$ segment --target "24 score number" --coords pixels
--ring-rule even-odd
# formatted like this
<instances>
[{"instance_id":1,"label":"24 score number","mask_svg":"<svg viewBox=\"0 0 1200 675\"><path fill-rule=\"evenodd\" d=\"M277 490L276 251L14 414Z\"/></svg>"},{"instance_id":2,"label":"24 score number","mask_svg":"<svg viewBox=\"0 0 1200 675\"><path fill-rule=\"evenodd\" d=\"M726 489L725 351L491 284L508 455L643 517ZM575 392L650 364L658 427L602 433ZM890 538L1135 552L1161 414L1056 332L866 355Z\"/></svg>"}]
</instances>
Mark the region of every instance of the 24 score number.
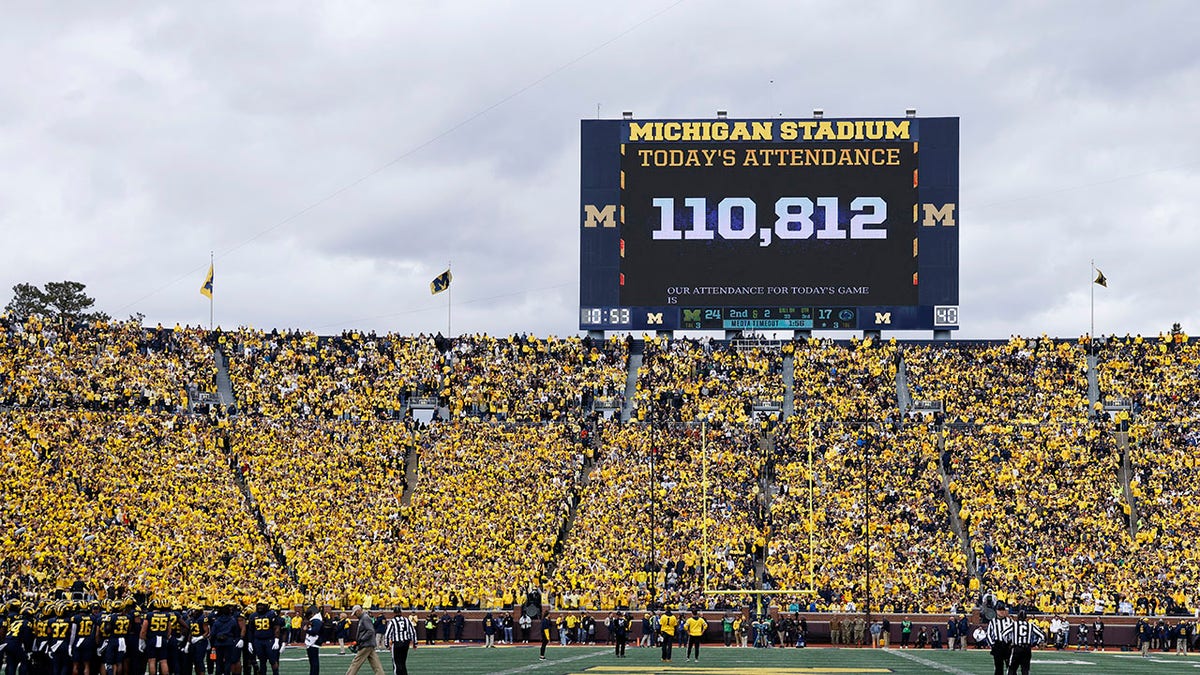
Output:
<instances>
[{"instance_id":1,"label":"24 score number","mask_svg":"<svg viewBox=\"0 0 1200 675\"><path fill-rule=\"evenodd\" d=\"M691 228L676 230L675 219L676 198L652 198L652 204L660 213L659 225L652 233L653 240L746 240L758 237L760 246L769 246L775 238L786 240L821 239L883 240L888 236L886 227L881 227L887 220L887 203L882 197L861 196L851 200L849 205L850 215L848 230L839 222L840 202L839 197L783 197L775 202L774 211L777 216L773 227L757 227L757 206L752 199L744 197L726 197L716 204L716 229L708 229L707 220L709 199L701 197L683 198L683 208L692 210Z\"/></svg>"}]
</instances>

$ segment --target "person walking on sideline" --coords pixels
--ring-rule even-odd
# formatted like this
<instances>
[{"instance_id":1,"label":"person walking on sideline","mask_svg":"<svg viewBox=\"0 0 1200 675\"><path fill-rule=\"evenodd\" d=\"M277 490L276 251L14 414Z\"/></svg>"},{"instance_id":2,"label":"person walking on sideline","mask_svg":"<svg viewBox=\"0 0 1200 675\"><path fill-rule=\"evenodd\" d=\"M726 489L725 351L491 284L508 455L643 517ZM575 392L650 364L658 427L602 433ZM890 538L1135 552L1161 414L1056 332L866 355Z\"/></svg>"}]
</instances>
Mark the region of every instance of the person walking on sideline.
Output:
<instances>
[{"instance_id":1,"label":"person walking on sideline","mask_svg":"<svg viewBox=\"0 0 1200 675\"><path fill-rule=\"evenodd\" d=\"M415 624L408 618L403 615L401 609L397 607L394 612L392 618L388 621L385 632L385 643L390 645L393 661L394 675L408 675L406 661L410 647L417 648L417 634Z\"/></svg>"},{"instance_id":2,"label":"person walking on sideline","mask_svg":"<svg viewBox=\"0 0 1200 675\"><path fill-rule=\"evenodd\" d=\"M374 675L384 675L381 663L376 651L378 644L374 623L369 614L359 605L354 605L351 617L358 620L355 629L357 652L347 671L346 675L356 675L364 663L369 663Z\"/></svg>"}]
</instances>

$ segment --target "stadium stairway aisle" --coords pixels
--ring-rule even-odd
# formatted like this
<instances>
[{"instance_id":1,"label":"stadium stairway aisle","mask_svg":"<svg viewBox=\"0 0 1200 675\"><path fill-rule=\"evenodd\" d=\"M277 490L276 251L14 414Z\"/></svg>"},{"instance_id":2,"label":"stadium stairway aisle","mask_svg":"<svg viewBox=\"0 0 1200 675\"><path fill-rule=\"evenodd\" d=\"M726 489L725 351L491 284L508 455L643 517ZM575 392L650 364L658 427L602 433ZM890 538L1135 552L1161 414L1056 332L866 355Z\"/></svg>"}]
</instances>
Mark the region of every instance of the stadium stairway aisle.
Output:
<instances>
[{"instance_id":1,"label":"stadium stairway aisle","mask_svg":"<svg viewBox=\"0 0 1200 675\"><path fill-rule=\"evenodd\" d=\"M293 583L298 583L298 577L294 568L288 561L283 548L277 538L270 533L260 509L247 483L241 468L234 460L229 462L233 476L234 482L243 495L248 509L254 519L260 534L264 541L268 542L273 555L282 570L284 570ZM224 446L229 453L230 444L226 442Z\"/></svg>"},{"instance_id":2,"label":"stadium stairway aisle","mask_svg":"<svg viewBox=\"0 0 1200 675\"><path fill-rule=\"evenodd\" d=\"M903 417L911 407L912 403L911 394L909 390L906 365L905 364L903 352L902 351L897 355L899 356L896 375L896 389L899 414Z\"/></svg>"},{"instance_id":3,"label":"stadium stairway aisle","mask_svg":"<svg viewBox=\"0 0 1200 675\"><path fill-rule=\"evenodd\" d=\"M774 534L772 526L771 510L780 491L780 486L778 482L775 463L777 459L777 444L774 432L759 436L759 450L768 461L763 462L759 482L760 491L758 499L761 506L762 519L754 524L766 535L768 543ZM766 557L769 546L764 546L760 554L755 557L754 567L755 575L755 590L764 590L766 575Z\"/></svg>"},{"instance_id":4,"label":"stadium stairway aisle","mask_svg":"<svg viewBox=\"0 0 1200 675\"><path fill-rule=\"evenodd\" d=\"M794 412L794 391L795 361L794 350L788 350L783 354L782 371L783 382L785 388L782 409L781 421L789 418Z\"/></svg>"},{"instance_id":5,"label":"stadium stairway aisle","mask_svg":"<svg viewBox=\"0 0 1200 675\"><path fill-rule=\"evenodd\" d=\"M542 574L543 578L551 578L556 570L564 551L565 543L572 533L584 492L591 481L594 470L599 463L598 459L594 459L586 463L577 487L573 493L569 510L561 525L552 549L551 557L544 566Z\"/></svg>"},{"instance_id":6,"label":"stadium stairway aisle","mask_svg":"<svg viewBox=\"0 0 1200 675\"><path fill-rule=\"evenodd\" d=\"M1128 432L1119 430L1116 433L1117 446L1120 450L1121 456L1121 462L1119 470L1119 475L1122 491L1122 496L1129 508L1128 529L1130 537L1136 539L1141 521L1137 499L1132 488L1133 471L1130 457Z\"/></svg>"},{"instance_id":7,"label":"stadium stairway aisle","mask_svg":"<svg viewBox=\"0 0 1200 675\"><path fill-rule=\"evenodd\" d=\"M960 516L961 505L950 490L950 483L944 460L938 462L938 473L941 483L943 496L946 502L951 529L957 536L967 560L967 570L970 575L979 578L976 553L971 543L968 532L963 526ZM945 457L944 436L939 433L939 456Z\"/></svg>"},{"instance_id":8,"label":"stadium stairway aisle","mask_svg":"<svg viewBox=\"0 0 1200 675\"><path fill-rule=\"evenodd\" d=\"M228 364L228 358L224 352L223 347L218 344L214 350L214 358L217 368L216 380L218 397L220 404L227 407L232 406L236 406L236 400L231 381Z\"/></svg>"},{"instance_id":9,"label":"stadium stairway aisle","mask_svg":"<svg viewBox=\"0 0 1200 675\"><path fill-rule=\"evenodd\" d=\"M1098 360L1095 355L1089 354L1086 358L1087 369L1088 395L1089 407L1093 409L1100 397L1097 368L1098 366Z\"/></svg>"},{"instance_id":10,"label":"stadium stairway aisle","mask_svg":"<svg viewBox=\"0 0 1200 675\"><path fill-rule=\"evenodd\" d=\"M638 374L643 362L644 341L636 340L631 343L627 363L627 378L624 396L624 402L621 412L621 422L628 422L631 416L637 389Z\"/></svg>"},{"instance_id":11,"label":"stadium stairway aisle","mask_svg":"<svg viewBox=\"0 0 1200 675\"><path fill-rule=\"evenodd\" d=\"M419 472L419 453L415 447L407 450L405 461L405 484L401 499L401 504L406 507L411 505L412 497L416 488Z\"/></svg>"}]
</instances>

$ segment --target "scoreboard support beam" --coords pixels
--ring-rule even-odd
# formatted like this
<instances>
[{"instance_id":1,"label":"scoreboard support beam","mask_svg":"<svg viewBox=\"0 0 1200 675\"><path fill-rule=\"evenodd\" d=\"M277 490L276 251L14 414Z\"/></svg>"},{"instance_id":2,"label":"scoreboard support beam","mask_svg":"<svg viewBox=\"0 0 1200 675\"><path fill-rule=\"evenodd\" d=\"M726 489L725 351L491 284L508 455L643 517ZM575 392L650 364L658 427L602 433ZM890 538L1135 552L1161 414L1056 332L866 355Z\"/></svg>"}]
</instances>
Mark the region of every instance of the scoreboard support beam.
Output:
<instances>
[{"instance_id":1,"label":"scoreboard support beam","mask_svg":"<svg viewBox=\"0 0 1200 675\"><path fill-rule=\"evenodd\" d=\"M587 330L587 336L591 338L602 342L605 338L605 330Z\"/></svg>"},{"instance_id":2,"label":"scoreboard support beam","mask_svg":"<svg viewBox=\"0 0 1200 675\"><path fill-rule=\"evenodd\" d=\"M937 329L933 331L933 339L947 341L951 339L951 331L947 329Z\"/></svg>"}]
</instances>

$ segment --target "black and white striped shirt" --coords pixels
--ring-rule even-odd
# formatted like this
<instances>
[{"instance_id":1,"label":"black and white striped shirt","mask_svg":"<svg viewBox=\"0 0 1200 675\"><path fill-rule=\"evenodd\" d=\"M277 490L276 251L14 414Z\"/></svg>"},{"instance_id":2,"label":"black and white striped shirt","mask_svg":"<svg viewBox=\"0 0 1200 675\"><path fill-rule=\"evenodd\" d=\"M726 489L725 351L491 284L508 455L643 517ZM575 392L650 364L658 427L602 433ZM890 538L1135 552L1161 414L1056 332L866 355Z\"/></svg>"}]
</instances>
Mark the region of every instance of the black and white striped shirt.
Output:
<instances>
[{"instance_id":1,"label":"black and white striped shirt","mask_svg":"<svg viewBox=\"0 0 1200 675\"><path fill-rule=\"evenodd\" d=\"M1045 637L1044 633L1035 625L1028 621L1016 621L1014 627L1012 644L1015 646L1026 647L1030 647L1043 641Z\"/></svg>"},{"instance_id":2,"label":"black and white striped shirt","mask_svg":"<svg viewBox=\"0 0 1200 675\"><path fill-rule=\"evenodd\" d=\"M997 617L988 624L987 633L987 637L990 644L1012 644L1015 625L1015 621L1010 617Z\"/></svg>"},{"instance_id":3,"label":"black and white striped shirt","mask_svg":"<svg viewBox=\"0 0 1200 675\"><path fill-rule=\"evenodd\" d=\"M410 620L402 615L397 615L387 622L385 633L385 642L390 645L400 643L411 643L416 641L417 637L415 628Z\"/></svg>"}]
</instances>

